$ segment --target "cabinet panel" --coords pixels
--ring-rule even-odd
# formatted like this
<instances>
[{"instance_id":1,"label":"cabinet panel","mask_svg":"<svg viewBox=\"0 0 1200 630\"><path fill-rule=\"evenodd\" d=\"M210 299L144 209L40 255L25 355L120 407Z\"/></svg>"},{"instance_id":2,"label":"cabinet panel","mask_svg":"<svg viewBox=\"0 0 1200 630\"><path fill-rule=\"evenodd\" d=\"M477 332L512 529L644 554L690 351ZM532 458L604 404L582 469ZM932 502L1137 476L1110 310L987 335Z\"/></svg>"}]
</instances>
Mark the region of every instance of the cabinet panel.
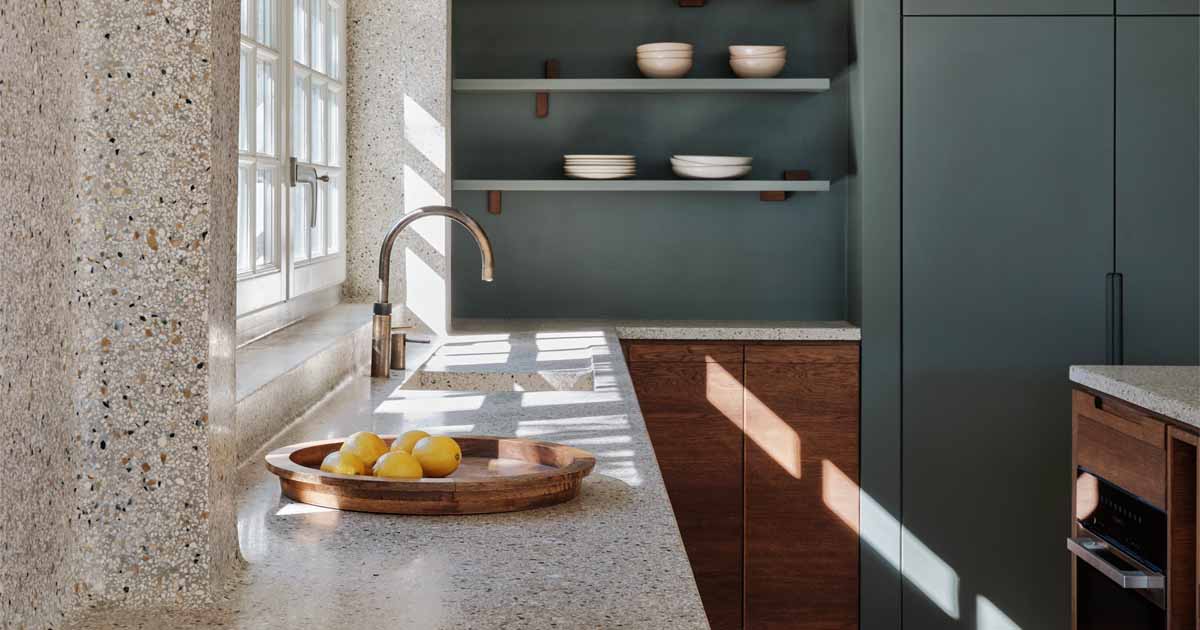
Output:
<instances>
[{"instance_id":1,"label":"cabinet panel","mask_svg":"<svg viewBox=\"0 0 1200 630\"><path fill-rule=\"evenodd\" d=\"M1200 0L1116 0L1116 11L1118 15L1195 15L1200 14Z\"/></svg>"},{"instance_id":2,"label":"cabinet panel","mask_svg":"<svg viewBox=\"0 0 1200 630\"><path fill-rule=\"evenodd\" d=\"M904 14L909 15L1111 15L1114 9L1113 0L904 0Z\"/></svg>"},{"instance_id":3,"label":"cabinet panel","mask_svg":"<svg viewBox=\"0 0 1200 630\"><path fill-rule=\"evenodd\" d=\"M681 342L628 342L628 358L630 362L695 362L742 363L743 346L735 344L701 343Z\"/></svg>"},{"instance_id":4,"label":"cabinet panel","mask_svg":"<svg viewBox=\"0 0 1200 630\"><path fill-rule=\"evenodd\" d=\"M858 480L858 365L833 363L787 364L747 363L746 368L746 627L750 629L796 629L849 630L858 628L858 543L859 503Z\"/></svg>"},{"instance_id":5,"label":"cabinet panel","mask_svg":"<svg viewBox=\"0 0 1200 630\"><path fill-rule=\"evenodd\" d=\"M1200 194L1196 177L1200 170L1200 17L1125 17L1117 19L1117 111L1116 269L1124 275L1124 359L1127 364L1195 364L1200 362Z\"/></svg>"},{"instance_id":6,"label":"cabinet panel","mask_svg":"<svg viewBox=\"0 0 1200 630\"><path fill-rule=\"evenodd\" d=\"M630 363L630 371L642 411L711 626L715 630L734 630L742 627L743 457L743 408L742 363L738 362L700 362Z\"/></svg>"},{"instance_id":7,"label":"cabinet panel","mask_svg":"<svg viewBox=\"0 0 1200 630\"><path fill-rule=\"evenodd\" d=\"M902 249L903 253L903 517L908 533L902 552L905 573L924 577L926 582L904 589L904 627L976 629L977 594L1023 630L1059 630L1069 623L1069 569L1063 558L1063 506L1069 504L1071 488L1065 474L1070 458L1069 398L1063 395L1069 365L1104 362L1105 273L1112 270L1113 198L1113 19L1101 17L941 17L904 20ZM980 541L1005 540L1003 554Z\"/></svg>"}]
</instances>

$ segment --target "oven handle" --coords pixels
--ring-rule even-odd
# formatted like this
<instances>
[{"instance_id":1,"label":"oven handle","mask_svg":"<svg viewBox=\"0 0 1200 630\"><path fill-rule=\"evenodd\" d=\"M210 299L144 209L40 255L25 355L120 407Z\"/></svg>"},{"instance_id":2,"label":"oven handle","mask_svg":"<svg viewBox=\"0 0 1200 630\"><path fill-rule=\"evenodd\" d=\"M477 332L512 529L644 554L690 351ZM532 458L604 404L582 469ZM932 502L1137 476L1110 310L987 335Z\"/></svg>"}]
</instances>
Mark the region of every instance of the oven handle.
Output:
<instances>
[{"instance_id":1,"label":"oven handle","mask_svg":"<svg viewBox=\"0 0 1200 630\"><path fill-rule=\"evenodd\" d=\"M1074 555L1107 577L1123 589L1154 590L1163 590L1165 586L1165 579L1163 575L1149 571L1125 571L1113 565L1094 552L1109 549L1108 544L1098 539L1088 536L1067 539L1067 548Z\"/></svg>"}]
</instances>

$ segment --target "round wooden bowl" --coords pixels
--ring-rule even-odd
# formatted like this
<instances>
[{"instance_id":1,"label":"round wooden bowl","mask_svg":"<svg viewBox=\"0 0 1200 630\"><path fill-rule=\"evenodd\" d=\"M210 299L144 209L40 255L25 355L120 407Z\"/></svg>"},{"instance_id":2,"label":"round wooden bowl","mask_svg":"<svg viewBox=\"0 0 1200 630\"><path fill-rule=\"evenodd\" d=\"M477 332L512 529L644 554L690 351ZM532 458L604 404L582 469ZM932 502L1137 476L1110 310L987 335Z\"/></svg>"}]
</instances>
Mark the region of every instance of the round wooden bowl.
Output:
<instances>
[{"instance_id":1,"label":"round wooden bowl","mask_svg":"<svg viewBox=\"0 0 1200 630\"><path fill-rule=\"evenodd\" d=\"M462 450L463 458L459 468L450 477L415 480L397 480L327 473L318 469L327 454L340 448L344 439L309 442L277 449L266 456L267 470L280 477L282 493L295 501L335 509L380 513L420 515L478 514L518 511L562 503L577 496L583 479L595 467L595 458L586 451L552 443L513 438L473 436L454 438ZM382 436L389 445L396 436Z\"/></svg>"}]
</instances>

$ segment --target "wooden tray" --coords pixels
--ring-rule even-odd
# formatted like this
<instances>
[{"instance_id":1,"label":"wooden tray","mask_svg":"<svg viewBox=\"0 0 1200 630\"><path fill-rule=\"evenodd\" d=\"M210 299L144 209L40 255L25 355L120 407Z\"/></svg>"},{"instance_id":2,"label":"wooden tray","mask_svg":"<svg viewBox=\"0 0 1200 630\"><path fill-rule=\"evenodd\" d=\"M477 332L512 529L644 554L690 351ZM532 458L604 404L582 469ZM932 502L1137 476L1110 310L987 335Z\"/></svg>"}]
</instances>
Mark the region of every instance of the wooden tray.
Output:
<instances>
[{"instance_id":1,"label":"wooden tray","mask_svg":"<svg viewBox=\"0 0 1200 630\"><path fill-rule=\"evenodd\" d=\"M517 511L563 503L577 496L583 479L594 469L595 458L586 451L552 443L513 438L473 436L455 438L462 450L463 459L459 469L449 477L407 481L335 474L319 470L320 463L327 454L340 448L344 438L304 443L277 449L266 456L266 468L279 477L283 494L296 501L330 508L365 512L422 515L477 514ZM396 436L382 436L389 445Z\"/></svg>"}]
</instances>

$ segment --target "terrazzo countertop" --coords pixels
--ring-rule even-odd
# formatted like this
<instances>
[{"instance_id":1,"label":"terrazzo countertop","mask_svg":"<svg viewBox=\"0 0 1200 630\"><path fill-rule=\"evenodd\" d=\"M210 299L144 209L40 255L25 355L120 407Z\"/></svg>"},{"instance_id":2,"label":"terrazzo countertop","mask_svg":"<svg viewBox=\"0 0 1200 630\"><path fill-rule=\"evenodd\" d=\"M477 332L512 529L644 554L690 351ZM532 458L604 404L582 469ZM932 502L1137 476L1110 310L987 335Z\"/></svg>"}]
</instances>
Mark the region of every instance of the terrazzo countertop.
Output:
<instances>
[{"instance_id":1,"label":"terrazzo countertop","mask_svg":"<svg viewBox=\"0 0 1200 630\"><path fill-rule=\"evenodd\" d=\"M463 333L493 330L543 330L595 329L613 333L620 339L661 340L793 341L861 341L861 328L844 321L758 321L640 320L520 320L456 319L454 323L455 330Z\"/></svg>"},{"instance_id":2,"label":"terrazzo countertop","mask_svg":"<svg viewBox=\"0 0 1200 630\"><path fill-rule=\"evenodd\" d=\"M235 588L210 608L185 612L100 612L77 627L91 630L159 628L168 613L175 628L343 627L350 618L355 626L386 626L385 621L427 629L610 628L703 629L709 627L614 329L553 329L442 338L438 351L496 371L525 370L561 357L573 367L585 350L595 373L593 391L437 391L405 389L401 384L416 371L385 381L356 377L275 438L264 450L292 443L343 436L360 429L392 434L414 428L453 435L484 434L526 437L577 446L595 454L598 464L576 500L554 507L508 514L452 517L410 517L341 512L292 502L281 495L277 478L266 471L260 453L239 469L238 530L241 551L247 565ZM424 359L410 354L410 366Z\"/></svg>"},{"instance_id":3,"label":"terrazzo countertop","mask_svg":"<svg viewBox=\"0 0 1200 630\"><path fill-rule=\"evenodd\" d=\"M1200 429L1200 366L1071 366L1070 379L1074 382Z\"/></svg>"}]
</instances>

